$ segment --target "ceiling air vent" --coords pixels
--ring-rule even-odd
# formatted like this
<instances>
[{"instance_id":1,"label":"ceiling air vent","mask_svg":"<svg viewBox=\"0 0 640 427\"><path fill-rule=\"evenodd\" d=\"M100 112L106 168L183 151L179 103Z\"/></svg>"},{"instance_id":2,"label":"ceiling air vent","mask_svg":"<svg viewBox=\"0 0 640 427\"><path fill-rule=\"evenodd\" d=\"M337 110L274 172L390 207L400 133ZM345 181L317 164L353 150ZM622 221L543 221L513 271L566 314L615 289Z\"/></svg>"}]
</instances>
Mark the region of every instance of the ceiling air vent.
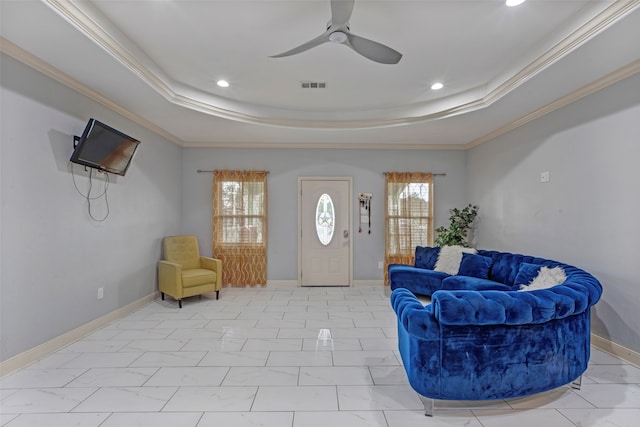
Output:
<instances>
[{"instance_id":1,"label":"ceiling air vent","mask_svg":"<svg viewBox=\"0 0 640 427\"><path fill-rule=\"evenodd\" d=\"M327 82L309 81L303 81L301 82L300 82L302 90L303 89L325 89L327 86Z\"/></svg>"}]
</instances>

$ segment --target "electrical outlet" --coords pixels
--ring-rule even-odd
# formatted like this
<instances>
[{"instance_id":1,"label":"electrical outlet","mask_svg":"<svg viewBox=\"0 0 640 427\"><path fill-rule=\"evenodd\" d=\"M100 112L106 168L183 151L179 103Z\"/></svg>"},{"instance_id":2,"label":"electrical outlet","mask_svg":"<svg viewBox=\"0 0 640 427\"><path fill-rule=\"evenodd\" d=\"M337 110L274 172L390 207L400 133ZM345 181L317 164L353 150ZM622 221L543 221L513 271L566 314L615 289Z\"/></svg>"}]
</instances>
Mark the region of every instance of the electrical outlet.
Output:
<instances>
[{"instance_id":1,"label":"electrical outlet","mask_svg":"<svg viewBox=\"0 0 640 427\"><path fill-rule=\"evenodd\" d=\"M540 182L543 183L549 182L550 180L550 175L549 171L543 171L545 172L541 172L540 178Z\"/></svg>"},{"instance_id":2,"label":"electrical outlet","mask_svg":"<svg viewBox=\"0 0 640 427\"><path fill-rule=\"evenodd\" d=\"M383 261L378 261L378 269L381 270L383 269L384 265Z\"/></svg>"},{"instance_id":3,"label":"electrical outlet","mask_svg":"<svg viewBox=\"0 0 640 427\"><path fill-rule=\"evenodd\" d=\"M97 299L102 299L104 295L104 289L101 287L97 289Z\"/></svg>"}]
</instances>

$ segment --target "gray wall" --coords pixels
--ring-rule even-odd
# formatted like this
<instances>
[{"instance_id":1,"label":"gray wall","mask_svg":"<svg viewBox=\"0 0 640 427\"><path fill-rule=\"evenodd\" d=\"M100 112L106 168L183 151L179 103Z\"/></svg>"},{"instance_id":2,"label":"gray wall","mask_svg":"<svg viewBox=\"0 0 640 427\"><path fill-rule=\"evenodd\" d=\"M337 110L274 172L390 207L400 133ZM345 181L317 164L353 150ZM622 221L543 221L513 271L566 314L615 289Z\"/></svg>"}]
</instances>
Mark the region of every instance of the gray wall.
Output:
<instances>
[{"instance_id":1,"label":"gray wall","mask_svg":"<svg viewBox=\"0 0 640 427\"><path fill-rule=\"evenodd\" d=\"M551 258L581 267L596 276L604 287L603 297L592 312L593 333L640 353L640 245L640 224L638 220L640 209L640 167L640 76L635 76L493 141L472 149L468 158L468 189L471 201L480 206L476 238L478 247L517 252ZM540 183L540 173L550 171L550 182Z\"/></svg>"},{"instance_id":2,"label":"gray wall","mask_svg":"<svg viewBox=\"0 0 640 427\"><path fill-rule=\"evenodd\" d=\"M269 169L269 280L297 280L297 180L299 176L353 176L354 192L373 192L372 234L354 234L354 280L381 280L382 272L376 268L384 253L383 210L384 170L415 170L446 172L446 177L435 177L436 226L447 224L449 209L476 202L481 208L475 239L476 246L550 257L585 268L601 280L605 288L603 299L594 309L594 332L635 351L640 351L639 280L640 197L637 187L640 173L636 163L640 155L640 76L633 77L471 151L312 150L290 149L183 149L88 99L3 55L1 59L0 215L0 360L4 360L145 296L156 290L156 262L160 255L160 238L166 234L196 233L204 253L211 253L211 175L195 173L197 169ZM100 224L89 219L85 200L75 191L68 161L74 134L80 134L91 115L143 141L127 177L118 177L109 188L110 217ZM88 182L82 168L76 167L78 188L86 190ZM542 170L552 173L548 184L538 182ZM105 288L104 300L96 300L97 287ZM99 216L104 213L104 205L97 203L94 212Z\"/></svg>"},{"instance_id":3,"label":"gray wall","mask_svg":"<svg viewBox=\"0 0 640 427\"><path fill-rule=\"evenodd\" d=\"M211 224L212 202L212 174L197 173L198 169L206 170L219 169L255 169L268 170L268 201L269 211L267 280L297 280L298 176L353 176L354 268L354 280L382 280L384 271L377 269L377 263L384 259L384 171L422 171L445 172L447 177L434 177L434 189L436 205L435 217L436 225L448 223L449 209L463 206L466 201L466 153L462 151L418 151L307 149L183 149L183 198L182 227L184 232L196 234L205 253L212 254L212 228ZM358 211L356 197L359 192L372 193L372 234L357 234Z\"/></svg>"},{"instance_id":4,"label":"gray wall","mask_svg":"<svg viewBox=\"0 0 640 427\"><path fill-rule=\"evenodd\" d=\"M0 228L1 247L0 290L0 360L5 360L150 294L156 290L156 263L160 256L160 237L180 231L181 181L181 148L10 58L3 55L1 59L1 159L0 180L1 195ZM113 179L108 189L109 217L103 222L94 222L88 217L86 202L75 188L68 160L73 149L72 136L81 134L89 117L94 117L141 140L140 148L126 176ZM86 191L88 186L87 174L82 167L75 165L76 179L80 191ZM94 215L101 218L106 212L104 201L95 200ZM104 287L104 299L97 300L97 287Z\"/></svg>"}]
</instances>

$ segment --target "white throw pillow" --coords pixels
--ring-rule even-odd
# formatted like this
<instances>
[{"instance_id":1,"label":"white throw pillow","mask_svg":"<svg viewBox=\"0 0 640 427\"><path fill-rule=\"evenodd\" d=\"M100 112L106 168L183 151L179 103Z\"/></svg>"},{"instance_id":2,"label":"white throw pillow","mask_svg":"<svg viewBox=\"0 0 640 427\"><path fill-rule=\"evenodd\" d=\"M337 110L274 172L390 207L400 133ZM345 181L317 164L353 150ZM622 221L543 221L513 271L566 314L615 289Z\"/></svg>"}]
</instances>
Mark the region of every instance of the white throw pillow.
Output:
<instances>
[{"instance_id":1,"label":"white throw pillow","mask_svg":"<svg viewBox=\"0 0 640 427\"><path fill-rule=\"evenodd\" d=\"M551 268L543 266L540 269L537 276L533 279L529 285L521 285L519 290L526 291L531 291L539 289L545 289L564 283L567 278L564 270L560 267Z\"/></svg>"},{"instance_id":2,"label":"white throw pillow","mask_svg":"<svg viewBox=\"0 0 640 427\"><path fill-rule=\"evenodd\" d=\"M443 272L451 275L455 275L458 273L463 253L469 253L476 254L477 250L473 248L469 248L455 245L457 246L445 246L441 247L438 258L434 268L435 271Z\"/></svg>"}]
</instances>

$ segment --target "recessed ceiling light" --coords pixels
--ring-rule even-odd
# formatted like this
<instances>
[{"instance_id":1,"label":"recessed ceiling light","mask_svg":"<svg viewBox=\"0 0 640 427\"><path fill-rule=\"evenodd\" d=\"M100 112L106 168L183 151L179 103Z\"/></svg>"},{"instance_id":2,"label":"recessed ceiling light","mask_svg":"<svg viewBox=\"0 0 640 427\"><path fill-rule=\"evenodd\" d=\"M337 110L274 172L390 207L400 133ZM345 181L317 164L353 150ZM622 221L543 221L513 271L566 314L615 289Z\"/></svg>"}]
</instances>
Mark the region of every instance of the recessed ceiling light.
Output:
<instances>
[{"instance_id":1,"label":"recessed ceiling light","mask_svg":"<svg viewBox=\"0 0 640 427\"><path fill-rule=\"evenodd\" d=\"M225 80L219 80L218 82L217 80L217 85L224 88L229 87L229 82Z\"/></svg>"},{"instance_id":2,"label":"recessed ceiling light","mask_svg":"<svg viewBox=\"0 0 640 427\"><path fill-rule=\"evenodd\" d=\"M505 1L506 6L512 7L517 6L525 2L527 0L506 0L506 3Z\"/></svg>"},{"instance_id":3,"label":"recessed ceiling light","mask_svg":"<svg viewBox=\"0 0 640 427\"><path fill-rule=\"evenodd\" d=\"M439 82L435 83L431 86L432 91L433 90L439 90L443 88L444 87L443 83Z\"/></svg>"}]
</instances>

